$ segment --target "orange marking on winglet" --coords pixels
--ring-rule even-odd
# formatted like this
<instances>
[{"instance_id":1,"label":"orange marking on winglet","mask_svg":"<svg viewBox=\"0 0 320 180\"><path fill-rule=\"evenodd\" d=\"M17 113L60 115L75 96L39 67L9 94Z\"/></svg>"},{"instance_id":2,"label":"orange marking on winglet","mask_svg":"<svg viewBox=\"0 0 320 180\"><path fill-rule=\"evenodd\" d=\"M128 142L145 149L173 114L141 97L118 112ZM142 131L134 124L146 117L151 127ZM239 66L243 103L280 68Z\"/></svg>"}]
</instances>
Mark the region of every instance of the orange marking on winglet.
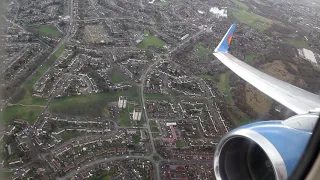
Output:
<instances>
[{"instance_id":1,"label":"orange marking on winglet","mask_svg":"<svg viewBox=\"0 0 320 180\"><path fill-rule=\"evenodd\" d=\"M231 43L231 41L233 37L232 33L228 38L228 45L232 44Z\"/></svg>"}]
</instances>

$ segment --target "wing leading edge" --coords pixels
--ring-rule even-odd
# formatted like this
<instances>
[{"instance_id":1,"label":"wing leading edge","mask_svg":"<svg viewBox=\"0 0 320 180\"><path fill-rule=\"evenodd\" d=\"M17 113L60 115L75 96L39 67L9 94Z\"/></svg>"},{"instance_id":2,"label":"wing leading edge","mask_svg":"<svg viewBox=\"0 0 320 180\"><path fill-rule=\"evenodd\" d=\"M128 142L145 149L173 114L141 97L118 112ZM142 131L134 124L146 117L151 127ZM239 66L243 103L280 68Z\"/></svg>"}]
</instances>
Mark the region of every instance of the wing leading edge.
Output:
<instances>
[{"instance_id":1,"label":"wing leading edge","mask_svg":"<svg viewBox=\"0 0 320 180\"><path fill-rule=\"evenodd\" d=\"M233 24L228 31L218 46L213 54L225 65L235 73L249 83L264 93L285 106L298 114L305 114L309 112L320 107L320 96L309 92L285 82L271 76L265 73L260 71L249 65L240 60L228 53L228 50L232 36L236 26L237 25Z\"/></svg>"}]
</instances>

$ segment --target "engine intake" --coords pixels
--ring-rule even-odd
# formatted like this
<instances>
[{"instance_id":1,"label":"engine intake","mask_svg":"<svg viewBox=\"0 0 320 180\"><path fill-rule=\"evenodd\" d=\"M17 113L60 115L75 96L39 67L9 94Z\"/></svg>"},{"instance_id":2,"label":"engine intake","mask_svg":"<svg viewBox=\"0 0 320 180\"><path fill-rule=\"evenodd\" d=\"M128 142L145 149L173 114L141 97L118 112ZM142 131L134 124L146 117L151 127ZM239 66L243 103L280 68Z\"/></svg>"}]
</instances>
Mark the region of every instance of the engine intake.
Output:
<instances>
[{"instance_id":1,"label":"engine intake","mask_svg":"<svg viewBox=\"0 0 320 180\"><path fill-rule=\"evenodd\" d=\"M234 179L259 180L263 179L268 180L275 180L275 174L274 169L269 158L263 149L256 143L252 140L245 137L235 137L230 139L225 143L221 152L219 160L220 168L223 167L220 172L221 179Z\"/></svg>"},{"instance_id":2,"label":"engine intake","mask_svg":"<svg viewBox=\"0 0 320 180\"><path fill-rule=\"evenodd\" d=\"M284 121L272 121L258 122L239 127L225 135L220 141L216 149L214 156L214 169L217 180L239 180L243 179L250 180L283 180L287 179L293 171L299 160L305 148L312 133L312 126L302 126L298 118L303 117L303 120L308 121L309 119L304 116L297 116ZM319 116L314 116L314 120ZM316 122L310 120L313 124Z\"/></svg>"}]
</instances>

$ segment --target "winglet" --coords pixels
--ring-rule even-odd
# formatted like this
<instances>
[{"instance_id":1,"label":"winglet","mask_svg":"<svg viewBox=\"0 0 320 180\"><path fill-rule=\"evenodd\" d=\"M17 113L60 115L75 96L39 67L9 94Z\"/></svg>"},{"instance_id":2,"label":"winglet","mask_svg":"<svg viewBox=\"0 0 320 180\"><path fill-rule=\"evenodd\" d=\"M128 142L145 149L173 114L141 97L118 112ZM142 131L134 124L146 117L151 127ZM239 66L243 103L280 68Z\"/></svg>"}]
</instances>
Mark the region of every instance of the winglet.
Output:
<instances>
[{"instance_id":1,"label":"winglet","mask_svg":"<svg viewBox=\"0 0 320 180\"><path fill-rule=\"evenodd\" d=\"M236 28L236 24L232 24L231 26L219 44L216 48L214 52L221 52L225 53L228 52L229 46L231 42L233 35L234 32Z\"/></svg>"}]
</instances>

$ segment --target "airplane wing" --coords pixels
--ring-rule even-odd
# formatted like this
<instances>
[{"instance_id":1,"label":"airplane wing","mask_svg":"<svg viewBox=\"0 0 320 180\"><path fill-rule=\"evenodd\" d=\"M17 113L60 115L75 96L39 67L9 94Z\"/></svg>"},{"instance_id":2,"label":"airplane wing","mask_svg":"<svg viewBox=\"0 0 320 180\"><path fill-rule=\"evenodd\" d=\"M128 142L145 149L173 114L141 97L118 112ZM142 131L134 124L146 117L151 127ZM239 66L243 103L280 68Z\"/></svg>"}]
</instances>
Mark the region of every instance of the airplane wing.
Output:
<instances>
[{"instance_id":1,"label":"airplane wing","mask_svg":"<svg viewBox=\"0 0 320 180\"><path fill-rule=\"evenodd\" d=\"M285 106L298 114L304 114L308 113L313 110L320 108L320 96L309 92L285 82L271 76L247 64L228 53L229 46L231 42L236 26L236 24L233 24L215 50L213 54L215 56L225 65L229 68L235 73L249 83L264 93Z\"/></svg>"}]
</instances>

